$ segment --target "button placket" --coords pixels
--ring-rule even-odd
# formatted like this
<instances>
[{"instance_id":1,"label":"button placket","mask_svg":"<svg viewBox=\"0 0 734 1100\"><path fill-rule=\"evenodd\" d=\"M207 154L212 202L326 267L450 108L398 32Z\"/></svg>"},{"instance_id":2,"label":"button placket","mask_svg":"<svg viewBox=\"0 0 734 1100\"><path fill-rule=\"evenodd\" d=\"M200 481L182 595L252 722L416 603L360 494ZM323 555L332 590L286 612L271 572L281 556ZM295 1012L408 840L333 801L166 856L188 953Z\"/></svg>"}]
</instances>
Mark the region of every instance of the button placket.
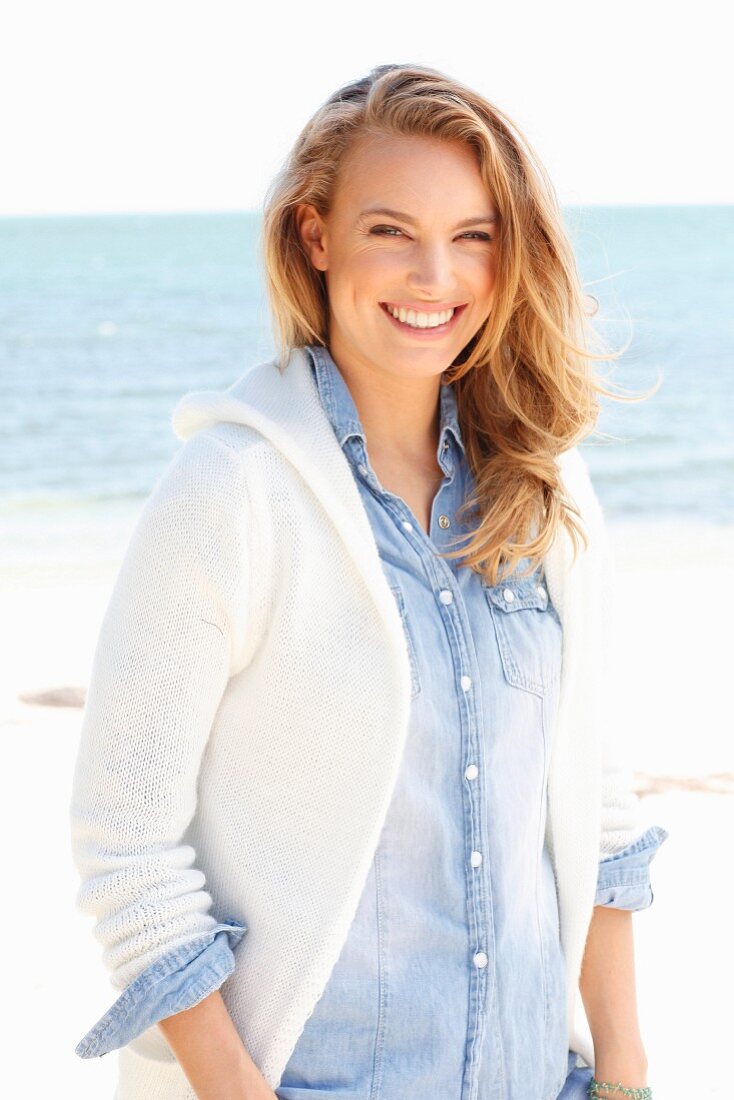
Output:
<instances>
[{"instance_id":1,"label":"button placket","mask_svg":"<svg viewBox=\"0 0 734 1100\"><path fill-rule=\"evenodd\" d=\"M465 889L467 902L474 914L472 942L466 962L472 991L471 999L476 1008L468 1022L467 1041L469 1053L466 1070L469 1089L475 1081L480 1063L471 1052L479 1049L484 1031L484 1007L492 960L491 884L483 874L484 822L486 811L484 806L480 773L482 748L480 698L474 699L476 684L470 672L472 647L470 627L465 618L460 586L452 569L453 563L436 558L422 530L417 530L407 506L401 508L393 497L388 503L398 526L417 550L426 567L433 589L433 597L440 610L454 658L455 682L460 701L460 740L462 759L466 761L463 776L467 783L461 795L466 807L465 822L466 847L457 855L468 868ZM434 520L437 529L449 524L453 526L453 500L448 496L442 500Z\"/></svg>"},{"instance_id":2,"label":"button placket","mask_svg":"<svg viewBox=\"0 0 734 1100\"><path fill-rule=\"evenodd\" d=\"M473 987L472 1000L477 1006L479 1014L472 1019L467 1036L469 1045L480 1040L484 1029L480 1006L484 1004L487 984L490 979L490 955L488 945L491 941L491 919L487 911L487 897L491 895L491 885L481 876L484 859L480 846L485 813L481 783L480 768L481 761L471 760L465 767L463 777L469 783L464 797L472 807L466 817L467 839L471 845L468 858L470 870L467 880L468 902L476 914L470 954L467 962L472 973L471 982ZM467 1061L465 1086L471 1090L475 1085L480 1062L470 1055ZM466 671L459 675L459 686L465 694L474 687L473 679ZM477 751L482 752L480 739ZM473 742L468 742L465 747L470 747Z\"/></svg>"},{"instance_id":3,"label":"button placket","mask_svg":"<svg viewBox=\"0 0 734 1100\"><path fill-rule=\"evenodd\" d=\"M480 945L487 934L486 919L482 904L482 892L475 878L470 886L479 917L479 927L478 932ZM475 970L482 973L489 965L489 954L478 945L472 956L472 963ZM438 592L438 600L447 607L454 604L454 593L448 588L441 588ZM476 763L472 762L465 767L464 778L473 783L479 776L479 767ZM479 868L483 862L482 852L475 848L470 853L469 862L473 869ZM468 692L472 685L472 677L466 673L461 673L459 680L460 686L464 692ZM470 815L471 820L479 822L482 816L481 794L477 794L476 799L476 812ZM479 990L478 999L480 1003L483 996L483 984L487 978L483 978ZM510 589L510 599L514 599L514 593Z\"/></svg>"}]
</instances>

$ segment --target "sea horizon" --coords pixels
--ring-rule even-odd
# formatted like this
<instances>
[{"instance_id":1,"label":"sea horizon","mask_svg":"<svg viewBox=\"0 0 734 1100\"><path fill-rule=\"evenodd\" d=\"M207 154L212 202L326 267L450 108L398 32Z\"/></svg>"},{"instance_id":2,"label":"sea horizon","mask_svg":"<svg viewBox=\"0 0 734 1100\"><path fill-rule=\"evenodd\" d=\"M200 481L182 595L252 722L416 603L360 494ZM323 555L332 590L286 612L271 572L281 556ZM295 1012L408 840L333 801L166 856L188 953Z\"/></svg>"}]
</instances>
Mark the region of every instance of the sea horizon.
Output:
<instances>
[{"instance_id":1,"label":"sea horizon","mask_svg":"<svg viewBox=\"0 0 734 1100\"><path fill-rule=\"evenodd\" d=\"M5 517L0 559L86 556L79 539L106 558L118 558L134 517L181 443L171 431L170 415L181 395L192 390L226 388L251 367L275 353L259 257L259 211L187 212L0 216L0 429L0 506ZM706 528L734 525L734 324L730 306L734 284L734 205L589 204L562 208L585 288L599 299L598 329L611 347L631 344L615 364L602 364L604 374L625 392L640 393L662 383L654 396L635 404L604 400L597 428L614 439L591 438L580 445L610 526Z\"/></svg>"}]
</instances>

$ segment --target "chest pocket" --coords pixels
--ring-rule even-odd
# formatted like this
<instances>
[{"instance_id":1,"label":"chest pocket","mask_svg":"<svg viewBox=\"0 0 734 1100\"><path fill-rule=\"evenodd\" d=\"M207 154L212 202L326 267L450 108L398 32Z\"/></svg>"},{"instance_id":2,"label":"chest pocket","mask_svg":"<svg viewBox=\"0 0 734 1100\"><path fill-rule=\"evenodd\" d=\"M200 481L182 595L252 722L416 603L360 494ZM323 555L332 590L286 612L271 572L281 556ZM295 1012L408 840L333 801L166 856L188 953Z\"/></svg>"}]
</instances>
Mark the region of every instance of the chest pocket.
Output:
<instances>
[{"instance_id":1,"label":"chest pocket","mask_svg":"<svg viewBox=\"0 0 734 1100\"><path fill-rule=\"evenodd\" d=\"M418 672L418 663L411 628L409 623L402 590L398 585L389 584L397 604L400 614L410 661L411 683L411 699L420 692L421 688Z\"/></svg>"},{"instance_id":2,"label":"chest pocket","mask_svg":"<svg viewBox=\"0 0 734 1100\"><path fill-rule=\"evenodd\" d=\"M510 685L542 696L560 679L562 647L562 628L560 619L550 600L544 580L538 573L526 578L502 582L495 586L483 585L492 618L505 677Z\"/></svg>"}]
</instances>

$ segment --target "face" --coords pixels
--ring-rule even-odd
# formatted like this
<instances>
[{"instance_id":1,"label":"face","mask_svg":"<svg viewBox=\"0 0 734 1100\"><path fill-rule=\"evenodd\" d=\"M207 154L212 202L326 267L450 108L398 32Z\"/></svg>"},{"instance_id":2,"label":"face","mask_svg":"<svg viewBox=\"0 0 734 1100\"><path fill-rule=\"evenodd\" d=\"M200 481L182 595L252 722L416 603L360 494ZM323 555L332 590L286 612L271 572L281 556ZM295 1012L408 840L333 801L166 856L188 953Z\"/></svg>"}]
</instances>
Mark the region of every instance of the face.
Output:
<instances>
[{"instance_id":1,"label":"face","mask_svg":"<svg viewBox=\"0 0 734 1100\"><path fill-rule=\"evenodd\" d=\"M479 329L491 311L496 267L498 211L482 180L473 152L461 144L431 137L382 135L359 138L344 159L330 213L323 219L309 203L298 208L299 231L314 267L325 272L330 308L328 347L339 365L365 366L402 376L440 376Z\"/></svg>"}]
</instances>

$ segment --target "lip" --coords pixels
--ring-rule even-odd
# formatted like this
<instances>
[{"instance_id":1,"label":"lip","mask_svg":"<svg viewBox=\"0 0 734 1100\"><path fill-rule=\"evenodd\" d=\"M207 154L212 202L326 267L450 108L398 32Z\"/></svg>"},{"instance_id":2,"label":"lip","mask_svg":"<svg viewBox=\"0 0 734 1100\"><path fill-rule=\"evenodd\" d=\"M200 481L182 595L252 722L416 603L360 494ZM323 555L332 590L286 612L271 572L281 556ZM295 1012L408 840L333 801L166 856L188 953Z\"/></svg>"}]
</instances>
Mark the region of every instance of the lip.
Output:
<instances>
[{"instance_id":1,"label":"lip","mask_svg":"<svg viewBox=\"0 0 734 1100\"><path fill-rule=\"evenodd\" d=\"M441 312L450 309L456 309L465 306L466 302L450 301L445 303L429 302L418 303L412 302L393 300L386 300L379 303L382 305L390 305L399 308L412 309L418 312Z\"/></svg>"},{"instance_id":2,"label":"lip","mask_svg":"<svg viewBox=\"0 0 734 1100\"><path fill-rule=\"evenodd\" d=\"M453 330L466 307L466 302L454 306L448 305L444 306L439 309L421 310L425 312L440 312L445 309L454 308L454 313L450 320L442 325L424 329L412 328L395 318L388 310L385 302L380 302L379 304L384 314L394 327L403 333L422 340L438 338L449 333ZM388 303L400 309L403 304L392 302ZM414 305L402 307L414 309L419 312Z\"/></svg>"}]
</instances>

